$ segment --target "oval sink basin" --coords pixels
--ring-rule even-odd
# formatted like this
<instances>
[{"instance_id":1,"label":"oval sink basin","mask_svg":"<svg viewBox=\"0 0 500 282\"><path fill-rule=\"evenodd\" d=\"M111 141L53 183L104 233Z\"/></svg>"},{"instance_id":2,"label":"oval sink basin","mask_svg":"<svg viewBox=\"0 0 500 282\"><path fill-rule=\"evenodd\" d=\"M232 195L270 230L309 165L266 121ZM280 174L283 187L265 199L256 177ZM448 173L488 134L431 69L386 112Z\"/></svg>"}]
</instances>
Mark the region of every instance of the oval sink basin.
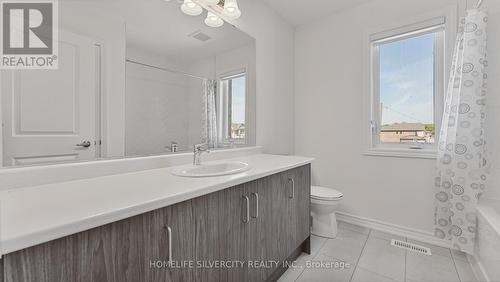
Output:
<instances>
[{"instance_id":1,"label":"oval sink basin","mask_svg":"<svg viewBox=\"0 0 500 282\"><path fill-rule=\"evenodd\" d=\"M235 161L225 161L221 162L215 162L199 165L197 166L193 165L177 167L172 168L171 173L174 175L186 177L207 177L227 175L240 173L249 170L250 168L249 164L243 162Z\"/></svg>"}]
</instances>

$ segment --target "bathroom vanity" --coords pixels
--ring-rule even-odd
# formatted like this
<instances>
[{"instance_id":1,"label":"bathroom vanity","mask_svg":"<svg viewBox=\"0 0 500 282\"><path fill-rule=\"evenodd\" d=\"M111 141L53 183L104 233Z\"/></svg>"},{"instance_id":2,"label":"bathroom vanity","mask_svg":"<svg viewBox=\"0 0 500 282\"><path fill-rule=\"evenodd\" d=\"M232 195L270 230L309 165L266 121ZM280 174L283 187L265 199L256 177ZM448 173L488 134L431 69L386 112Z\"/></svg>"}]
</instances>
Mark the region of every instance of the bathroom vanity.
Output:
<instances>
[{"instance_id":1,"label":"bathroom vanity","mask_svg":"<svg viewBox=\"0 0 500 282\"><path fill-rule=\"evenodd\" d=\"M29 227L22 223L7 222L4 227L15 227L4 232L2 266L3 282L30 281L197 281L263 281L274 280L285 271L284 265L275 263L294 259L303 251L310 252L310 159L295 157L256 155L242 159L253 167L250 171L236 175L210 178L185 178L171 175L164 169L103 177L91 183L86 180L66 183L68 202L75 201L74 210L68 210L57 218L42 218L45 211L24 220L24 224L41 220L38 226ZM143 197L137 197L135 206L130 206L130 202L121 208L100 212L98 205L123 202L125 195L116 195L115 200L109 196L121 189L113 184L110 194L103 193L100 199L94 198L97 203L87 205L77 203L77 198L70 198L71 191L87 184L125 182L122 193L127 193L135 183L132 179L139 179L148 175L152 178L159 177L154 185L144 177L143 185L134 189L143 191ZM1 212L14 212L15 196L7 199L7 205ZM36 210L43 206L47 209L58 201L48 196L49 203L39 203ZM163 195L158 194L153 185L163 186ZM154 196L155 200L144 201L148 193ZM93 225L97 226L78 232L73 231ZM95 187L88 187L88 193L93 193ZM176 183L180 189L168 188ZM91 200L88 195L79 201Z\"/></svg>"}]
</instances>

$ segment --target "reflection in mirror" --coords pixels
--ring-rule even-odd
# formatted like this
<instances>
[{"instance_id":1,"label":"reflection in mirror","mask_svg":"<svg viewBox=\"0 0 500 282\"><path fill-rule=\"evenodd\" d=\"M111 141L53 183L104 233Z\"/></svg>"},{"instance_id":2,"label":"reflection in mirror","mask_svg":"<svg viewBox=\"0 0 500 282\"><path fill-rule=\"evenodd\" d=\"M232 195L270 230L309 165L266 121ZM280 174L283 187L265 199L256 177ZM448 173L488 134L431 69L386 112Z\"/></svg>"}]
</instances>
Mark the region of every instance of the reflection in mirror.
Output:
<instances>
[{"instance_id":1,"label":"reflection in mirror","mask_svg":"<svg viewBox=\"0 0 500 282\"><path fill-rule=\"evenodd\" d=\"M254 145L255 111L255 40L226 22L221 27L211 27L206 24L207 11L198 16L189 16L182 12L178 1L149 0L130 0L78 1L61 0L59 4L59 68L55 70L2 70L1 81L2 138L0 156L3 167L34 165L102 159L156 155L191 151L194 144L209 143L212 148L248 145Z\"/></svg>"}]
</instances>

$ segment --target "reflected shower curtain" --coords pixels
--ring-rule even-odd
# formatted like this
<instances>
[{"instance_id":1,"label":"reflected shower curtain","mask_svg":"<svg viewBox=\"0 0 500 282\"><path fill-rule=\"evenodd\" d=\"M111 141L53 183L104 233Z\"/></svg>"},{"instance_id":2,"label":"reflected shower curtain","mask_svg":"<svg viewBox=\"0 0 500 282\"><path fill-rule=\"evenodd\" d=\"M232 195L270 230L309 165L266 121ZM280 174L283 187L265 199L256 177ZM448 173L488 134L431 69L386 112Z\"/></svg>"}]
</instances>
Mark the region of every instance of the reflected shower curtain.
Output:
<instances>
[{"instance_id":1,"label":"reflected shower curtain","mask_svg":"<svg viewBox=\"0 0 500 282\"><path fill-rule=\"evenodd\" d=\"M461 20L457 38L448 90L446 95L442 126L439 138L435 202L435 235L442 239L451 240L453 248L472 254L476 235L476 206L485 186L486 174L485 141L484 134L486 83L487 76L486 69L487 65L486 56L486 39L487 16L485 12L476 9L468 11L465 19Z\"/></svg>"},{"instance_id":2,"label":"reflected shower curtain","mask_svg":"<svg viewBox=\"0 0 500 282\"><path fill-rule=\"evenodd\" d=\"M203 123L202 142L208 144L209 148L216 148L218 144L217 123L216 100L216 80L211 80L205 79L203 82Z\"/></svg>"}]
</instances>

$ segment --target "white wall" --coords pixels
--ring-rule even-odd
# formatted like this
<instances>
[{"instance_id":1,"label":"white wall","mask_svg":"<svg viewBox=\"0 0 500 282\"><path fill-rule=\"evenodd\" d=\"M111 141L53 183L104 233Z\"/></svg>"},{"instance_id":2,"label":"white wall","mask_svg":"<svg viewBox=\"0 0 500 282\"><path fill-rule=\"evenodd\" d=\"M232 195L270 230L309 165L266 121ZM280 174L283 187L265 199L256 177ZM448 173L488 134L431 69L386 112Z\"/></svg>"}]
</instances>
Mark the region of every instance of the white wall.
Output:
<instances>
[{"instance_id":1,"label":"white wall","mask_svg":"<svg viewBox=\"0 0 500 282\"><path fill-rule=\"evenodd\" d=\"M175 61L163 55L156 54L133 47L126 45L126 59L142 63L165 68L182 72L188 72L188 65L184 63L175 62Z\"/></svg>"},{"instance_id":2,"label":"white wall","mask_svg":"<svg viewBox=\"0 0 500 282\"><path fill-rule=\"evenodd\" d=\"M260 1L252 0L240 0L238 2L243 14L241 18L233 22L240 29L256 39L256 144L264 147L265 153L284 154L292 154L294 145L293 124L294 117L293 110L294 101L293 94L294 88L293 84L294 72L294 30L292 26L281 18L269 7Z\"/></svg>"},{"instance_id":3,"label":"white wall","mask_svg":"<svg viewBox=\"0 0 500 282\"><path fill-rule=\"evenodd\" d=\"M390 25L446 7L451 11L458 11L457 0L379 0L337 13L313 23L296 28L295 41L295 153L317 158L312 167L313 184L336 188L344 193L345 197L341 210L350 214L386 222L431 233L433 229L434 174L435 160L367 156L363 154L367 148L363 139L366 127L366 116L364 104L367 94L364 85L365 52L364 37L373 27Z\"/></svg>"},{"instance_id":4,"label":"white wall","mask_svg":"<svg viewBox=\"0 0 500 282\"><path fill-rule=\"evenodd\" d=\"M170 151L165 147L174 142L179 143L179 151L188 149L188 134L190 109L189 104L189 80L187 76L131 63L126 63L126 86L125 151L127 156L148 155L165 153ZM139 62L164 67L169 69L182 70L182 66L170 63L165 57L153 55L136 49L127 48L127 58Z\"/></svg>"},{"instance_id":5,"label":"white wall","mask_svg":"<svg viewBox=\"0 0 500 282\"><path fill-rule=\"evenodd\" d=\"M496 0L485 0L484 4L489 13L488 36L488 60L489 64L488 71L489 72L488 87L487 120L486 124L487 148L489 152L489 161L492 165L486 192L484 196L500 200L500 111L500 48L500 18L500 1ZM469 1L471 5L475 4L475 1Z\"/></svg>"}]
</instances>

